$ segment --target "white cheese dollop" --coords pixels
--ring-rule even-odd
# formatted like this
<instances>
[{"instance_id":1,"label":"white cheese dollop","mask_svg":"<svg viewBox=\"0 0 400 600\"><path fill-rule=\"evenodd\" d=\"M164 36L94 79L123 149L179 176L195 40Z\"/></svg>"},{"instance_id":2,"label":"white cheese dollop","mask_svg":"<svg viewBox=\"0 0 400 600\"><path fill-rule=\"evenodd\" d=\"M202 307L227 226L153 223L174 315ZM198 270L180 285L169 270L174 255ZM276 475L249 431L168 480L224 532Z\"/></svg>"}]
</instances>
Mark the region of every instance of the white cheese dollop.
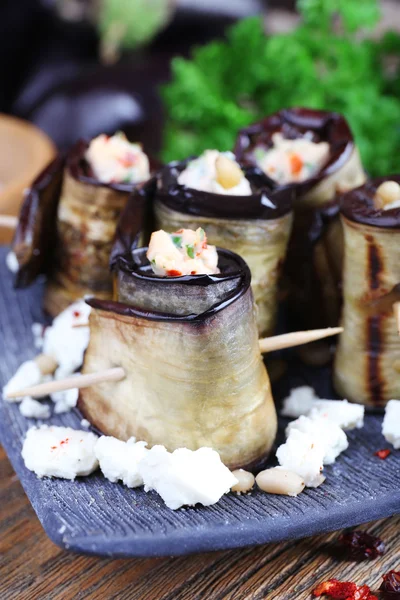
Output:
<instances>
[{"instance_id":1,"label":"white cheese dollop","mask_svg":"<svg viewBox=\"0 0 400 600\"><path fill-rule=\"evenodd\" d=\"M3 398L9 402L20 402L23 398L7 398L8 393L17 392L20 390L36 385L42 382L43 376L38 366L35 361L30 360L30 361L23 362L14 375L3 388Z\"/></svg>"},{"instance_id":2,"label":"white cheese dollop","mask_svg":"<svg viewBox=\"0 0 400 600\"><path fill-rule=\"evenodd\" d=\"M23 416L27 418L42 419L46 419L50 418L51 413L50 408L47 404L42 403L28 396L24 397L19 407L20 412Z\"/></svg>"},{"instance_id":3,"label":"white cheese dollop","mask_svg":"<svg viewBox=\"0 0 400 600\"><path fill-rule=\"evenodd\" d=\"M137 183L145 181L150 178L150 168L148 156L143 152L141 145L136 143L130 143L127 139L124 133L120 132L110 137L104 134L102 134L92 140L86 152L85 157L91 166L95 176L100 182L107 183Z\"/></svg>"},{"instance_id":4,"label":"white cheese dollop","mask_svg":"<svg viewBox=\"0 0 400 600\"><path fill-rule=\"evenodd\" d=\"M330 147L327 142L313 142L311 138L312 134L306 134L302 137L294 139L290 139L284 138L282 134L278 132L272 135L273 146L269 149L265 150L261 148L256 149L255 154L258 164L263 171L271 178L281 184L304 181L312 177L328 162Z\"/></svg>"},{"instance_id":5,"label":"white cheese dollop","mask_svg":"<svg viewBox=\"0 0 400 600\"><path fill-rule=\"evenodd\" d=\"M219 273L218 265L218 254L215 246L208 245L207 240L207 236L202 228L199 228L195 231L188 229L182 229L170 234L162 230L157 231L152 233L147 253L147 257L151 264L154 273L159 276L176 276L202 274L214 274Z\"/></svg>"},{"instance_id":6,"label":"white cheese dollop","mask_svg":"<svg viewBox=\"0 0 400 600\"><path fill-rule=\"evenodd\" d=\"M89 318L91 308L86 303L83 299L72 304L55 318L51 327L46 328L44 334L43 349L43 353L53 358L59 365L55 373L55 379L63 378L71 374L82 365L84 353L88 345L90 337L90 331L89 327L74 327L74 325L87 323Z\"/></svg>"},{"instance_id":7,"label":"white cheese dollop","mask_svg":"<svg viewBox=\"0 0 400 600\"><path fill-rule=\"evenodd\" d=\"M239 482L221 461L218 453L210 448L201 448L195 451L182 448L170 453L162 446L155 446L147 452L138 465L139 472L143 479L145 487L145 491L154 490L160 495L168 507L174 510L186 505L194 505L198 503L208 506L217 503L224 494L229 492L232 486Z\"/></svg>"},{"instance_id":8,"label":"white cheese dollop","mask_svg":"<svg viewBox=\"0 0 400 600\"><path fill-rule=\"evenodd\" d=\"M314 389L308 386L301 386L291 390L289 396L283 400L283 407L281 411L281 416L296 418L309 413L318 397L315 393Z\"/></svg>"},{"instance_id":9,"label":"white cheese dollop","mask_svg":"<svg viewBox=\"0 0 400 600\"><path fill-rule=\"evenodd\" d=\"M322 474L325 451L324 445L315 440L314 436L302 432L294 428L290 433L286 443L281 445L277 450L276 454L279 463L283 468L296 473L302 478L307 487L317 487L323 482L325 478Z\"/></svg>"},{"instance_id":10,"label":"white cheese dollop","mask_svg":"<svg viewBox=\"0 0 400 600\"><path fill-rule=\"evenodd\" d=\"M50 395L51 399L55 404L54 412L57 414L61 414L69 411L77 405L78 398L79 394L79 388L70 388L72 389L55 392Z\"/></svg>"},{"instance_id":11,"label":"white cheese dollop","mask_svg":"<svg viewBox=\"0 0 400 600\"><path fill-rule=\"evenodd\" d=\"M365 406L358 404L350 403L346 400L339 401L333 400L321 400L316 401L312 409L308 415L312 418L319 417L327 419L335 423L342 429L349 430L357 428L362 428L364 424L364 420Z\"/></svg>"},{"instance_id":12,"label":"white cheese dollop","mask_svg":"<svg viewBox=\"0 0 400 600\"><path fill-rule=\"evenodd\" d=\"M323 463L326 465L333 464L340 453L347 449L349 444L345 433L337 424L329 420L320 417L312 418L301 416L297 420L290 422L286 429L286 434L288 438L293 430L297 430L309 435L311 439L324 448L324 452Z\"/></svg>"},{"instance_id":13,"label":"white cheese dollop","mask_svg":"<svg viewBox=\"0 0 400 600\"><path fill-rule=\"evenodd\" d=\"M114 483L120 480L128 487L132 488L143 485L143 480L138 468L138 464L148 450L146 449L147 443L142 441L137 442L133 436L126 442L121 441L113 437L101 436L96 443L95 448L95 454L99 462L100 469L105 477L110 481Z\"/></svg>"},{"instance_id":14,"label":"white cheese dollop","mask_svg":"<svg viewBox=\"0 0 400 600\"><path fill-rule=\"evenodd\" d=\"M393 445L395 449L400 449L400 400L391 399L386 405L385 414L382 425L382 433L386 440Z\"/></svg>"},{"instance_id":15,"label":"white cheese dollop","mask_svg":"<svg viewBox=\"0 0 400 600\"><path fill-rule=\"evenodd\" d=\"M19 265L18 260L15 253L11 250L6 256L6 265L10 272L15 273L17 273L19 269Z\"/></svg>"},{"instance_id":16,"label":"white cheese dollop","mask_svg":"<svg viewBox=\"0 0 400 600\"><path fill-rule=\"evenodd\" d=\"M180 174L178 178L178 183L194 189L211 193L235 195L252 195L251 185L242 172L232 153L228 152L221 153L216 150L207 150L197 158L189 162L187 166ZM219 157L225 157L232 161L236 177L232 180L235 184L231 187L226 187L226 184L222 185L216 164Z\"/></svg>"},{"instance_id":17,"label":"white cheese dollop","mask_svg":"<svg viewBox=\"0 0 400 600\"><path fill-rule=\"evenodd\" d=\"M75 430L68 427L60 427L43 425L38 428L34 427L28 430L22 449L22 456L28 469L36 473L38 477L55 477L73 480L78 476L88 475L98 468L98 462L94 450L95 445L98 438L95 434L85 431Z\"/></svg>"}]
</instances>

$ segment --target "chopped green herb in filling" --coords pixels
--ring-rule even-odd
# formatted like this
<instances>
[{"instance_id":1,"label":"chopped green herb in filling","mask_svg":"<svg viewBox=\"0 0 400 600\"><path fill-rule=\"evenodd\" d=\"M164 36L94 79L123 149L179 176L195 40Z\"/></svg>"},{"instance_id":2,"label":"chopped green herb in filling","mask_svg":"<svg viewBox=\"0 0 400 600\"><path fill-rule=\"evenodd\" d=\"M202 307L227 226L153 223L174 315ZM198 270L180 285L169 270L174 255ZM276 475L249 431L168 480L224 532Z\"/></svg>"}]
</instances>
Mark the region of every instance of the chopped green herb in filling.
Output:
<instances>
[{"instance_id":1,"label":"chopped green herb in filling","mask_svg":"<svg viewBox=\"0 0 400 600\"><path fill-rule=\"evenodd\" d=\"M195 257L195 253L194 246L192 245L186 245L187 255L188 253L189 258L194 259Z\"/></svg>"}]
</instances>

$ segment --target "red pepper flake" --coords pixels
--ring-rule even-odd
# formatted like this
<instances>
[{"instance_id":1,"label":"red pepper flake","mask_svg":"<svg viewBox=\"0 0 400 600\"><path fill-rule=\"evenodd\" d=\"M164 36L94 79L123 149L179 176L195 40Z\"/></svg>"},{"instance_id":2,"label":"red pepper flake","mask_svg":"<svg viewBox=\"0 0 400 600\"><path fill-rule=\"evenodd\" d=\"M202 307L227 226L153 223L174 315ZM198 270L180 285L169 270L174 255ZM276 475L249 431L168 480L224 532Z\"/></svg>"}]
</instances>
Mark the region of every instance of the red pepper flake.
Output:
<instances>
[{"instance_id":1,"label":"red pepper flake","mask_svg":"<svg viewBox=\"0 0 400 600\"><path fill-rule=\"evenodd\" d=\"M191 271L191 275L196 275L196 271Z\"/></svg>"},{"instance_id":2,"label":"red pepper flake","mask_svg":"<svg viewBox=\"0 0 400 600\"><path fill-rule=\"evenodd\" d=\"M336 600L345 600L353 598L354 594L357 590L357 584L350 582L341 582L336 579L331 579L320 584L314 589L312 593L316 597L327 595Z\"/></svg>"},{"instance_id":3,"label":"red pepper flake","mask_svg":"<svg viewBox=\"0 0 400 600\"><path fill-rule=\"evenodd\" d=\"M52 450L54 450L58 447L56 446L51 446L50 449Z\"/></svg>"},{"instance_id":4,"label":"red pepper flake","mask_svg":"<svg viewBox=\"0 0 400 600\"><path fill-rule=\"evenodd\" d=\"M367 559L372 560L385 553L385 544L380 538L361 531L352 530L352 531L345 532L339 537L339 541L346 547L351 558L358 560L363 560Z\"/></svg>"},{"instance_id":5,"label":"red pepper flake","mask_svg":"<svg viewBox=\"0 0 400 600\"><path fill-rule=\"evenodd\" d=\"M65 440L62 440L60 443L60 445L67 444L69 442L69 438L65 438Z\"/></svg>"},{"instance_id":6,"label":"red pepper flake","mask_svg":"<svg viewBox=\"0 0 400 600\"><path fill-rule=\"evenodd\" d=\"M383 576L383 581L379 589L383 592L383 597L389 599L393 598L393 600L400 598L400 571L391 570Z\"/></svg>"},{"instance_id":7,"label":"red pepper flake","mask_svg":"<svg viewBox=\"0 0 400 600\"><path fill-rule=\"evenodd\" d=\"M169 269L171 270L167 270L167 275L170 276L180 276L183 274L179 271L174 269Z\"/></svg>"},{"instance_id":8,"label":"red pepper flake","mask_svg":"<svg viewBox=\"0 0 400 600\"><path fill-rule=\"evenodd\" d=\"M80 317L81 315L80 311L74 310L73 312L73 316L76 318Z\"/></svg>"},{"instance_id":9,"label":"red pepper flake","mask_svg":"<svg viewBox=\"0 0 400 600\"><path fill-rule=\"evenodd\" d=\"M374 455L378 457L383 460L384 460L391 454L391 450L389 449L381 449L374 453Z\"/></svg>"}]
</instances>

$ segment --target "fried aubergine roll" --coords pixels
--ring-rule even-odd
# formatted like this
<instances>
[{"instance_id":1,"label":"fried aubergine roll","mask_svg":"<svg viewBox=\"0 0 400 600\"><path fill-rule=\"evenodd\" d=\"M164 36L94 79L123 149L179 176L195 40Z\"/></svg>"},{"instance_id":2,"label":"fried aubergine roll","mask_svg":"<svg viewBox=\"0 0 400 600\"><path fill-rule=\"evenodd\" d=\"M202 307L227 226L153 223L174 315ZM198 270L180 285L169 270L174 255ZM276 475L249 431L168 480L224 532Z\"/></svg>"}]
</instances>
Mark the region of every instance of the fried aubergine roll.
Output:
<instances>
[{"instance_id":1,"label":"fried aubergine roll","mask_svg":"<svg viewBox=\"0 0 400 600\"><path fill-rule=\"evenodd\" d=\"M154 207L156 227L171 231L186 228L203 227L207 232L210 242L239 254L247 263L251 271L252 281L251 285L258 310L258 328L261 336L270 335L274 329L278 302L277 297L278 280L285 257L292 224L292 190L283 188L274 192L259 169L252 167L243 171L231 153L220 153L214 150L207 150L197 159L168 164L158 173Z\"/></svg>"},{"instance_id":2,"label":"fried aubergine roll","mask_svg":"<svg viewBox=\"0 0 400 600\"><path fill-rule=\"evenodd\" d=\"M120 302L90 300L90 341L84 360L83 373L99 371L114 366L123 366L127 378L117 383L103 383L80 391L79 409L103 433L125 440L133 436L152 445L163 444L171 451L183 446L194 450L203 446L211 447L220 453L222 461L230 468L244 467L255 468L267 458L276 434L277 420L268 375L260 354L254 302L250 286L250 272L244 260L230 251L204 246L204 232L199 229L195 232L177 232L185 244L179 248L175 239L173 245L189 256L184 265L174 258L169 234L160 231L152 236L147 259L146 248L138 248L125 257L120 257L115 264ZM199 268L200 260L206 268Z\"/></svg>"},{"instance_id":3,"label":"fried aubergine roll","mask_svg":"<svg viewBox=\"0 0 400 600\"><path fill-rule=\"evenodd\" d=\"M291 321L294 328L315 328L338 325L341 301L340 285L343 249L342 233L338 216L338 194L352 189L364 183L365 177L359 154L350 129L344 118L337 113L303 108L294 108L280 111L239 132L235 148L236 157L244 164L257 166L278 186L290 186L294 189L296 198L294 204L295 215L293 231L289 245L285 271Z\"/></svg>"},{"instance_id":4,"label":"fried aubergine roll","mask_svg":"<svg viewBox=\"0 0 400 600\"><path fill-rule=\"evenodd\" d=\"M17 275L17 286L27 285L40 273L45 273L48 277L44 300L44 308L52 315L56 315L68 305L86 294L95 294L99 297L112 298L112 278L109 271L109 259L118 219L131 193L134 197L133 204L144 205L141 188L150 175L148 158L139 145L130 143L122 133L111 137L101 135L89 142L79 141L67 155L64 168L60 160L49 167L27 193L21 212L21 217L13 245L22 272ZM141 227L141 214L139 209L133 226L137 234Z\"/></svg>"},{"instance_id":5,"label":"fried aubergine roll","mask_svg":"<svg viewBox=\"0 0 400 600\"><path fill-rule=\"evenodd\" d=\"M341 202L341 213L344 231L344 264L343 293L344 299L342 319L344 330L340 337L334 365L334 384L337 392L350 400L372 406L384 406L389 399L400 397L400 340L392 305L400 299L400 175L373 180L344 196Z\"/></svg>"}]
</instances>

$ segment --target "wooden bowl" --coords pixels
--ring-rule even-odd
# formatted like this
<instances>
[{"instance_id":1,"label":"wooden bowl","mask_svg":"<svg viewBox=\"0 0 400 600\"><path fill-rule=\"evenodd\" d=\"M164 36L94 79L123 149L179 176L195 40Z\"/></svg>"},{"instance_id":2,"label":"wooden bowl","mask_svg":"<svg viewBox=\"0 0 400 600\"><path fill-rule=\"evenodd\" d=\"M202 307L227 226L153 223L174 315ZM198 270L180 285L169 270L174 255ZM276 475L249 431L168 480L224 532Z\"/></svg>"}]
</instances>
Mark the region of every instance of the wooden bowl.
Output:
<instances>
[{"instance_id":1,"label":"wooden bowl","mask_svg":"<svg viewBox=\"0 0 400 600\"><path fill-rule=\"evenodd\" d=\"M28 122L0 113L0 215L18 215L23 197L23 192L55 155L56 149L50 138L35 126ZM0 227L0 243L8 243L13 239L13 228Z\"/></svg>"}]
</instances>

